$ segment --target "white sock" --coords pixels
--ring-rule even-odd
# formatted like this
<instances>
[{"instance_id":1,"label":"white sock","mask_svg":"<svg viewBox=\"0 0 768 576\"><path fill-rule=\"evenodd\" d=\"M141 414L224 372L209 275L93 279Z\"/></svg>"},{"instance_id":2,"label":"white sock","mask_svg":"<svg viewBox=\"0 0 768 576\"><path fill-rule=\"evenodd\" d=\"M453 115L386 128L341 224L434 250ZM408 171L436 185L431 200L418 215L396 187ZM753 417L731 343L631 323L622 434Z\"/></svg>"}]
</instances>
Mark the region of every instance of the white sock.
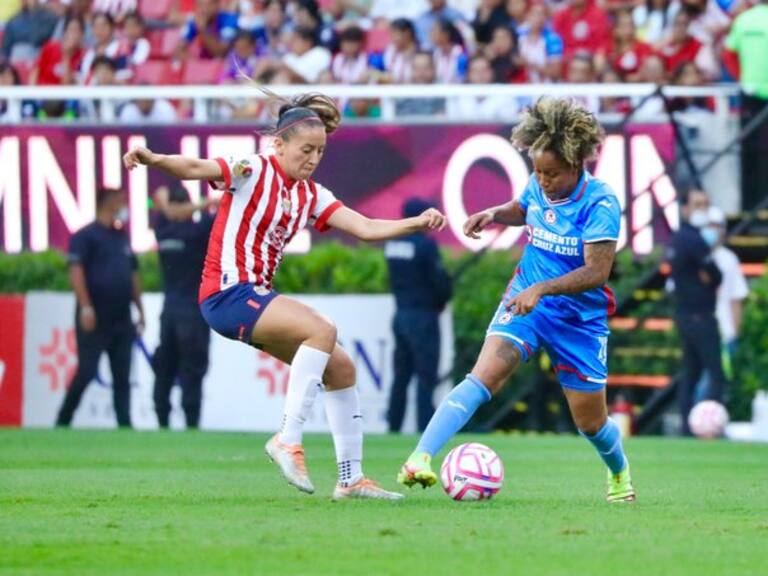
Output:
<instances>
[{"instance_id":1,"label":"white sock","mask_svg":"<svg viewBox=\"0 0 768 576\"><path fill-rule=\"evenodd\" d=\"M339 484L343 486L352 485L363 477L362 469L363 437L362 416L360 410L357 388L354 386L338 390L326 391L324 401L326 415L333 437L339 475Z\"/></svg>"},{"instance_id":2,"label":"white sock","mask_svg":"<svg viewBox=\"0 0 768 576\"><path fill-rule=\"evenodd\" d=\"M322 387L322 377L331 354L301 344L298 349L291 364L282 427L280 433L280 441L285 444L293 445L302 443L303 426L308 416L318 392Z\"/></svg>"}]
</instances>

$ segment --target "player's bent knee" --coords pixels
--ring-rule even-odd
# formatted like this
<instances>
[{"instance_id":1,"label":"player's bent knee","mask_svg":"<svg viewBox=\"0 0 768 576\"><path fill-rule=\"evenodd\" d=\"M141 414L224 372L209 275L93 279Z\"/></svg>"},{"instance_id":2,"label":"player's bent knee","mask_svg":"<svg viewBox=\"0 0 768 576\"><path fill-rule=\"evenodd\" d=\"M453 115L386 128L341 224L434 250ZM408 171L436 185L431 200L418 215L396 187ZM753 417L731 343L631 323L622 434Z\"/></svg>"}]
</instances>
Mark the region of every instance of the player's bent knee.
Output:
<instances>
[{"instance_id":1,"label":"player's bent knee","mask_svg":"<svg viewBox=\"0 0 768 576\"><path fill-rule=\"evenodd\" d=\"M354 364L350 358L345 352L339 354L334 353L326 369L324 376L324 382L326 389L331 390L341 389L350 387L354 385L356 380L356 369Z\"/></svg>"},{"instance_id":2,"label":"player's bent knee","mask_svg":"<svg viewBox=\"0 0 768 576\"><path fill-rule=\"evenodd\" d=\"M306 339L305 344L310 346L330 353L335 347L337 339L337 329L334 323L322 317L318 317L309 327L310 336Z\"/></svg>"},{"instance_id":3,"label":"player's bent knee","mask_svg":"<svg viewBox=\"0 0 768 576\"><path fill-rule=\"evenodd\" d=\"M592 436L598 433L604 425L606 420L604 416L599 417L583 418L574 417L574 420L577 427L582 433Z\"/></svg>"}]
</instances>

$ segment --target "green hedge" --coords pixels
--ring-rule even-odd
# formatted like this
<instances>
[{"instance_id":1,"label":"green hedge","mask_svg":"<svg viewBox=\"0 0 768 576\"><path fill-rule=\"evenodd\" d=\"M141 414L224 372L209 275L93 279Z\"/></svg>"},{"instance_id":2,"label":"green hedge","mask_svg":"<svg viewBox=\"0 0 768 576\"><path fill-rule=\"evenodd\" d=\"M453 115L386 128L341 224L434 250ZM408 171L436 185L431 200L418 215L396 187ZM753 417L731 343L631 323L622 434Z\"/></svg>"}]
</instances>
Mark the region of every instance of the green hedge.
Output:
<instances>
[{"instance_id":1,"label":"green hedge","mask_svg":"<svg viewBox=\"0 0 768 576\"><path fill-rule=\"evenodd\" d=\"M286 255L275 283L276 288L285 293L388 293L388 280L386 263L381 248L367 245L353 246L330 242L316 245L308 255ZM444 255L447 267L452 271L465 266L469 259L477 260L462 275L455 287L453 301L456 362L453 376L456 381L470 370L479 352L487 325L516 264L519 251L488 252L478 259L476 255L466 252L457 254L447 251ZM768 276L753 284L753 291L745 310L743 336L735 363L736 377L731 396L732 417L741 419L749 416L749 403L756 389L768 387L768 297ZM679 346L675 332L659 333L634 330L614 332L609 349L611 372L619 374L676 374L680 367ZM44 253L0 254L0 293L21 293L33 290L69 291L65 257L60 252L49 251ZM612 284L620 301L628 297L639 279L655 266L657 254L638 260L626 250L618 255ZM156 252L139 256L141 278L145 291L160 291L162 287ZM647 300L631 311L633 315L664 315L669 312L668 302ZM529 364L514 381L521 382L534 376L535 366ZM513 394L516 386L513 381L504 394Z\"/></svg>"}]
</instances>

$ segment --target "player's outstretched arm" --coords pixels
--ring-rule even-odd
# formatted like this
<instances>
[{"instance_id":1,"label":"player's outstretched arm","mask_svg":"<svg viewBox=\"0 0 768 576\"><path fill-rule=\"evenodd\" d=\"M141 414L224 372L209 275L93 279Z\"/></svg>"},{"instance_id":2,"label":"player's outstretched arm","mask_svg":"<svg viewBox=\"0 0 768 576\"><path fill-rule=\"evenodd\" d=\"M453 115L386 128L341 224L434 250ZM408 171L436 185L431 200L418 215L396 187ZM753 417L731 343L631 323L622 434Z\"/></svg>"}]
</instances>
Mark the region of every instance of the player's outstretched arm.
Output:
<instances>
[{"instance_id":1,"label":"player's outstretched arm","mask_svg":"<svg viewBox=\"0 0 768 576\"><path fill-rule=\"evenodd\" d=\"M429 208L418 216L399 220L393 220L371 219L347 207L342 207L332 214L327 223L331 227L347 233L361 240L373 242L395 238L422 231L433 230L438 231L443 229L447 223L444 215L434 208Z\"/></svg>"},{"instance_id":2,"label":"player's outstretched arm","mask_svg":"<svg viewBox=\"0 0 768 576\"><path fill-rule=\"evenodd\" d=\"M476 239L480 238L479 233L486 227L492 223L502 224L508 226L521 226L525 224L525 211L516 199L510 202L478 212L469 216L464 225L463 230L466 236Z\"/></svg>"},{"instance_id":3,"label":"player's outstretched arm","mask_svg":"<svg viewBox=\"0 0 768 576\"><path fill-rule=\"evenodd\" d=\"M168 155L155 153L144 147L134 147L124 155L123 160L126 169L131 170L140 165L144 165L159 169L176 178L187 180L204 180L217 181L223 179L222 169L216 161L212 160L194 158L178 155Z\"/></svg>"},{"instance_id":4,"label":"player's outstretched arm","mask_svg":"<svg viewBox=\"0 0 768 576\"><path fill-rule=\"evenodd\" d=\"M557 278L537 283L524 290L511 299L507 306L518 314L528 314L543 296L579 293L604 285L608 281L615 256L617 242L613 241L585 243L584 248L585 265Z\"/></svg>"}]
</instances>

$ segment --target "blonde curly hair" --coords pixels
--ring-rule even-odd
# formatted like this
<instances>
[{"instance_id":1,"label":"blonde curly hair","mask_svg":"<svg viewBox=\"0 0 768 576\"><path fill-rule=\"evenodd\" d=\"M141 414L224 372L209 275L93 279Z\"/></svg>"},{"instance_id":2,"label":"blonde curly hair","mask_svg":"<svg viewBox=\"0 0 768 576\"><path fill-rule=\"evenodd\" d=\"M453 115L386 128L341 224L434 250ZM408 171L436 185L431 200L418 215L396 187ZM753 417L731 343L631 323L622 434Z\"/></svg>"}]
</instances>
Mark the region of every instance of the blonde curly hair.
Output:
<instances>
[{"instance_id":1,"label":"blonde curly hair","mask_svg":"<svg viewBox=\"0 0 768 576\"><path fill-rule=\"evenodd\" d=\"M586 162L595 156L604 136L604 132L594 115L573 100L543 97L526 109L519 124L512 130L511 141L520 150L531 152L551 152L572 169L581 170Z\"/></svg>"}]
</instances>

